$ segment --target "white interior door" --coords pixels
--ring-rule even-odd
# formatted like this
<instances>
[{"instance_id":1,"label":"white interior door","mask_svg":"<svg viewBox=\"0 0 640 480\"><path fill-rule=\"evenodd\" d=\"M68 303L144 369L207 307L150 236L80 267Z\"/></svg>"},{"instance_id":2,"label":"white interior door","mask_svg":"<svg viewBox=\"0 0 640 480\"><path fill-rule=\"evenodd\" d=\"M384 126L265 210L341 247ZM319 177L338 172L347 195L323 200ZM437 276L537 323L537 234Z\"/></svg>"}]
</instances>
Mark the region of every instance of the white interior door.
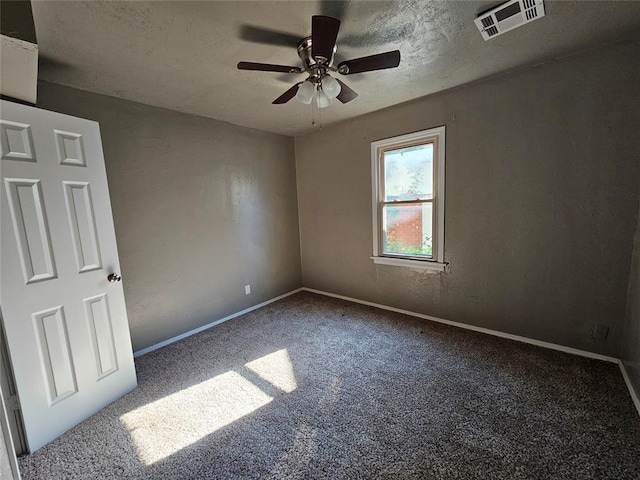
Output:
<instances>
[{"instance_id":1,"label":"white interior door","mask_svg":"<svg viewBox=\"0 0 640 480\"><path fill-rule=\"evenodd\" d=\"M0 162L1 176L0 301L29 448L32 452L134 388L137 384L122 283L108 281L108 275L120 271L99 126L94 122L1 100L0 109L1 157Z\"/></svg>"}]
</instances>

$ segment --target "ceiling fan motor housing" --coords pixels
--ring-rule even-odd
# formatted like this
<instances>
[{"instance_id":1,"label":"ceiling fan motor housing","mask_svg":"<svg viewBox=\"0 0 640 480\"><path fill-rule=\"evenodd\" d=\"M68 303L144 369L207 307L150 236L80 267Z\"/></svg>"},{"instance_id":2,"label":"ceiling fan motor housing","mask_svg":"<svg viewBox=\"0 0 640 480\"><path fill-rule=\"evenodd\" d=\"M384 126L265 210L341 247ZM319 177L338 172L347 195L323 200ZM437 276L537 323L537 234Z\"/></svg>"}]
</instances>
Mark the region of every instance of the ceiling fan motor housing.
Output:
<instances>
[{"instance_id":1,"label":"ceiling fan motor housing","mask_svg":"<svg viewBox=\"0 0 640 480\"><path fill-rule=\"evenodd\" d=\"M304 70L308 72L310 76L310 80L315 83L319 82L321 78L327 74L327 70L331 67L333 60L333 54L335 54L336 48L334 45L332 58L327 61L323 58L315 59L312 54L312 37L310 36L300 40L297 49L298 54L304 66Z\"/></svg>"}]
</instances>

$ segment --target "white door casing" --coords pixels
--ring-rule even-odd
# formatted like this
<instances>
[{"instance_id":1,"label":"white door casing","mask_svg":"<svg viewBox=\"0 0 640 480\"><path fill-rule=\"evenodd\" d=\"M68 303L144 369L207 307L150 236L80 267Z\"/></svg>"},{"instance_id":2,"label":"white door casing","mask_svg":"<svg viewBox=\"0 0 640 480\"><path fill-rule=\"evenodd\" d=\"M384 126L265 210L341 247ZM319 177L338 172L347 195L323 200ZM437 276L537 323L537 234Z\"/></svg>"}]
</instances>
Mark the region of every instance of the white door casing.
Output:
<instances>
[{"instance_id":1,"label":"white door casing","mask_svg":"<svg viewBox=\"0 0 640 480\"><path fill-rule=\"evenodd\" d=\"M99 127L95 122L1 100L0 108L1 172L0 299L29 448L33 452L135 387L137 385L122 282L110 283L107 276L120 270Z\"/></svg>"}]
</instances>

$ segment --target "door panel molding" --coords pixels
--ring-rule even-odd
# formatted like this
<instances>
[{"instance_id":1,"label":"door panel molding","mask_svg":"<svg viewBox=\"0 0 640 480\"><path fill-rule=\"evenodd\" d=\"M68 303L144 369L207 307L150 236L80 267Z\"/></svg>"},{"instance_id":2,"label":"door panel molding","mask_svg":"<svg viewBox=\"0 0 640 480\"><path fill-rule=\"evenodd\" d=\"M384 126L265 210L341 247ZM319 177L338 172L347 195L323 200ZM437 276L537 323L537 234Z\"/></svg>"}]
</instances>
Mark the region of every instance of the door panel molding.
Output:
<instances>
[{"instance_id":1,"label":"door panel molding","mask_svg":"<svg viewBox=\"0 0 640 480\"><path fill-rule=\"evenodd\" d=\"M16 179L6 178L5 181L10 213L14 228L15 238L22 263L22 272L26 284L57 278L53 252L47 217L44 206L40 179Z\"/></svg>"},{"instance_id":2,"label":"door panel molding","mask_svg":"<svg viewBox=\"0 0 640 480\"><path fill-rule=\"evenodd\" d=\"M37 162L31 128L29 125L14 122L4 121L0 121L0 132L1 160L7 160L33 162Z\"/></svg>"},{"instance_id":3,"label":"door panel molding","mask_svg":"<svg viewBox=\"0 0 640 480\"><path fill-rule=\"evenodd\" d=\"M68 217L78 269L80 273L94 270L102 268L102 264L96 224L90 186L89 182L70 182L64 181L63 186L65 195Z\"/></svg>"},{"instance_id":4,"label":"door panel molding","mask_svg":"<svg viewBox=\"0 0 640 480\"><path fill-rule=\"evenodd\" d=\"M101 294L84 300L87 319L91 331L91 335L98 381L118 370L118 364L113 333L112 319L110 314L107 294Z\"/></svg>"},{"instance_id":5,"label":"door panel molding","mask_svg":"<svg viewBox=\"0 0 640 480\"><path fill-rule=\"evenodd\" d=\"M76 374L71 353L70 341L63 306L58 306L32 315L39 348L41 366L48 390L50 405L55 404L78 392Z\"/></svg>"}]
</instances>

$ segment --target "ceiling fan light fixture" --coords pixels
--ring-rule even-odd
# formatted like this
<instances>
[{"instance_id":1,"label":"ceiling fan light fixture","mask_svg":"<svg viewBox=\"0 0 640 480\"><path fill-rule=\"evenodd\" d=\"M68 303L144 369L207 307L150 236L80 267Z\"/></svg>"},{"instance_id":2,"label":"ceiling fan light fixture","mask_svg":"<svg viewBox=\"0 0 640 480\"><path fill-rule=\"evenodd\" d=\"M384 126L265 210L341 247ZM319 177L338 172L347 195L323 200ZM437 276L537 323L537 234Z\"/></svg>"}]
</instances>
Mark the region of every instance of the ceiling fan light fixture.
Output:
<instances>
[{"instance_id":1,"label":"ceiling fan light fixture","mask_svg":"<svg viewBox=\"0 0 640 480\"><path fill-rule=\"evenodd\" d=\"M398 67L400 63L400 51L396 50L343 61L336 67L332 64L337 47L336 41L341 21L335 18L321 15L313 15L311 36L306 37L298 42L297 51L299 57L302 62L302 67L280 65L251 62L239 62L236 67L240 70L252 70L270 72L281 72L291 74L304 74L309 75L305 81L296 83L280 96L274 100L271 104L284 104L288 102L295 96L301 103L309 105L315 102L319 108L325 108L331 105L334 98L343 104L353 101L359 95L340 80L327 74L329 72L344 75L356 74ZM540 2L544 0L509 0L508 3L519 2Z\"/></svg>"},{"instance_id":2,"label":"ceiling fan light fixture","mask_svg":"<svg viewBox=\"0 0 640 480\"><path fill-rule=\"evenodd\" d=\"M301 102L308 105L312 102L314 96L315 88L314 84L310 81L306 80L299 85L296 95L296 98Z\"/></svg>"},{"instance_id":3,"label":"ceiling fan light fixture","mask_svg":"<svg viewBox=\"0 0 640 480\"><path fill-rule=\"evenodd\" d=\"M341 90L341 86L337 80L331 76L327 74L322 79L322 91L331 99L336 98L340 94Z\"/></svg>"},{"instance_id":4,"label":"ceiling fan light fixture","mask_svg":"<svg viewBox=\"0 0 640 480\"><path fill-rule=\"evenodd\" d=\"M317 104L318 108L325 108L331 105L332 104L332 100L322 89L318 89L317 94Z\"/></svg>"}]
</instances>

